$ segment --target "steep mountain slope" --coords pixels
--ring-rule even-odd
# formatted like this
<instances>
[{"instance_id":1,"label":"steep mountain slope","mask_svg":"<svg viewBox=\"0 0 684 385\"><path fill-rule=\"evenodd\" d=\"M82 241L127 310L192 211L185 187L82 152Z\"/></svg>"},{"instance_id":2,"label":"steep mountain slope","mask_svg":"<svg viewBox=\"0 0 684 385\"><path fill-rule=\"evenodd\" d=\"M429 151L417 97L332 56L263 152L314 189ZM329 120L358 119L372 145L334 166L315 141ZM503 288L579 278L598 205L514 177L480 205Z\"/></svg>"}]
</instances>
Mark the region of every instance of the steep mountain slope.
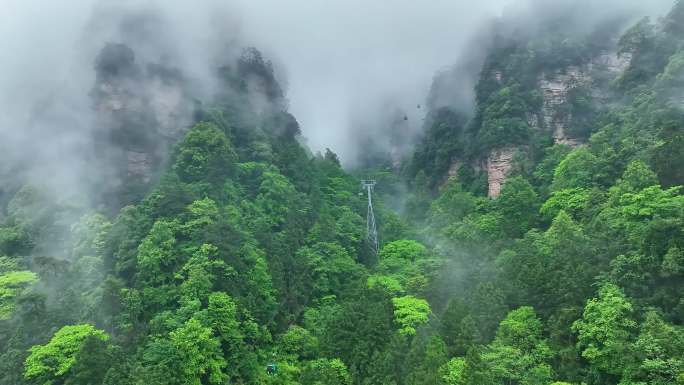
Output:
<instances>
[{"instance_id":1,"label":"steep mountain slope","mask_svg":"<svg viewBox=\"0 0 684 385\"><path fill-rule=\"evenodd\" d=\"M357 177L343 170L334 152L313 155L306 147L270 63L253 47L212 67L216 89L203 93L178 68L139 61L132 48L118 44L106 45L95 62L95 82L91 94L97 118L93 141L99 150L93 162L105 172L92 176L97 187L88 203L57 194L48 187L3 175L0 224L0 384L300 384L417 385L684 384L684 149L684 52L684 3L678 1L668 16L655 22L645 19L626 29L621 17L588 30L570 14L539 20L532 28L504 18L495 25L475 89L474 113L437 95L452 86L448 74L436 77L423 139L406 165L397 158L379 165L369 156L359 176L378 179L374 200L382 249L375 256L366 243L366 201ZM406 150L407 143L397 136L391 143ZM392 126L404 133L401 115Z\"/></svg>"},{"instance_id":2,"label":"steep mountain slope","mask_svg":"<svg viewBox=\"0 0 684 385\"><path fill-rule=\"evenodd\" d=\"M100 121L95 144L108 151L99 153L111 174L98 176L108 182L101 186L100 213L58 198L41 185L25 185L9 200L0 233L2 307L0 317L3 374L0 383L178 383L273 383L292 382L315 383L322 376L340 377L346 384L351 374L361 379L369 369L352 367L335 358L346 354L331 354L350 342L346 339L322 345L341 329L329 326L346 318L342 306L356 306L368 291L376 292L374 302L384 308L385 335L395 330L391 301L399 294L366 287L366 279L377 260L365 243L365 207L358 180L343 172L335 153L311 155L300 143L298 122L286 110L283 92L274 77L272 67L256 49L246 49L238 60L216 68L219 90L209 102L192 101L190 88L179 72L156 66L141 70L130 47L107 44L96 61L97 79L92 95ZM403 234L401 220L379 205L377 215L387 242ZM274 360L281 369L277 377L270 375L265 366ZM189 128L180 118L192 118Z\"/></svg>"},{"instance_id":3,"label":"steep mountain slope","mask_svg":"<svg viewBox=\"0 0 684 385\"><path fill-rule=\"evenodd\" d=\"M441 336L453 357L445 367L447 383L550 383L553 377L576 383L608 384L621 383L675 384L682 381L682 301L684 279L679 269L684 226L682 183L684 109L677 95L681 95L679 54L684 37L675 25L681 25L684 4L678 1L670 13L656 24L645 18L619 36L612 30L600 40L591 31L581 36L543 30L542 35L507 35L496 39L480 75L476 113L470 118L447 107L432 111L424 138L407 170L415 189L409 201L409 214L423 231L424 239L446 257L437 291L431 293L433 310L443 305L440 318ZM595 42L612 42L598 47Z\"/></svg>"}]
</instances>

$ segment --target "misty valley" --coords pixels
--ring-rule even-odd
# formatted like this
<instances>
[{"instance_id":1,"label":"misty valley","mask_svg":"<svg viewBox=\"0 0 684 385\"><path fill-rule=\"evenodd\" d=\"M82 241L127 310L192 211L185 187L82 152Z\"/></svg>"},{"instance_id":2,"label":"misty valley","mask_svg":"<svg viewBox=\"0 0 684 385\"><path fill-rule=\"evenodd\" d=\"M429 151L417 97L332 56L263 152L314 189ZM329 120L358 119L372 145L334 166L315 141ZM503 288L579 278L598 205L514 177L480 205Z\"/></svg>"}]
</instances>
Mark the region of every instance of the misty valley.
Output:
<instances>
[{"instance_id":1,"label":"misty valley","mask_svg":"<svg viewBox=\"0 0 684 385\"><path fill-rule=\"evenodd\" d=\"M378 5L350 0L319 5L302 2L245 1L165 2L78 0L53 7L34 0L10 0L0 8L0 43L8 56L0 74L0 385L684 385L684 0L594 0L454 1L451 5L396 1ZM444 25L438 15L453 9L454 25ZM33 24L49 18L54 25L38 32ZM66 21L49 15L49 9L71 15ZM274 28L249 28L265 20ZM285 25L293 35L274 32Z\"/></svg>"}]
</instances>

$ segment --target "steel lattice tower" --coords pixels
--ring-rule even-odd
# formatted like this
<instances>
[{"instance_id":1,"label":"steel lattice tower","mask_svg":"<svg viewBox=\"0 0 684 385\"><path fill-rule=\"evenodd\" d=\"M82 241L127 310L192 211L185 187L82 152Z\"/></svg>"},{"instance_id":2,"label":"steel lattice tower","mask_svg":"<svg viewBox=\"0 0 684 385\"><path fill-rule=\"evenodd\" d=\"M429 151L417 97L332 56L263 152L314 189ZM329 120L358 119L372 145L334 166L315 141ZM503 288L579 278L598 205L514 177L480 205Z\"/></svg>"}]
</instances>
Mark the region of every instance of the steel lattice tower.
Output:
<instances>
[{"instance_id":1,"label":"steel lattice tower","mask_svg":"<svg viewBox=\"0 0 684 385\"><path fill-rule=\"evenodd\" d=\"M379 245L376 223L372 203L372 194L376 181L374 180L362 180L362 184L363 188L367 190L368 201L367 218L367 241L372 253L375 255L378 253Z\"/></svg>"}]
</instances>

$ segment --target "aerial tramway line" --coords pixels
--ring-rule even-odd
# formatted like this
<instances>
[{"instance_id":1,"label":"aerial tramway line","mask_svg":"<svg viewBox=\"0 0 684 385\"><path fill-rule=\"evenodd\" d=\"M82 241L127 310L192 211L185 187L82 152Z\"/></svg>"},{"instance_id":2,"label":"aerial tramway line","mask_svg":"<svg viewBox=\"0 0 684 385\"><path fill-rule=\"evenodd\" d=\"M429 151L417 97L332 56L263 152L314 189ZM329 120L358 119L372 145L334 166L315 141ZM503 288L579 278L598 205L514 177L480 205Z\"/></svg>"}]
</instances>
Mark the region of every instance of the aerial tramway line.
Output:
<instances>
[{"instance_id":1,"label":"aerial tramway line","mask_svg":"<svg viewBox=\"0 0 684 385\"><path fill-rule=\"evenodd\" d=\"M368 201L367 218L367 240L369 247L374 255L377 255L379 248L379 244L375 218L372 203L372 194L374 187L376 184L376 180L363 180L361 181L363 189L367 190Z\"/></svg>"}]
</instances>

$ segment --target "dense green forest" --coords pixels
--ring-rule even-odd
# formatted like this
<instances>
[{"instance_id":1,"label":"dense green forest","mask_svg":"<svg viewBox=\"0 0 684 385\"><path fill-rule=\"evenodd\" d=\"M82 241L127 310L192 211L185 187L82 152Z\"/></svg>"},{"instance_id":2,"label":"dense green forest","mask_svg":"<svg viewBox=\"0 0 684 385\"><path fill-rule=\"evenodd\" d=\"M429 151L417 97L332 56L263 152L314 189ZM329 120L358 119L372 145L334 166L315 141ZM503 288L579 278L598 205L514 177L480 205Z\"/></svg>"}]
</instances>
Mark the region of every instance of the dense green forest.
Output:
<instances>
[{"instance_id":1,"label":"dense green forest","mask_svg":"<svg viewBox=\"0 0 684 385\"><path fill-rule=\"evenodd\" d=\"M306 385L638 385L684 384L684 2L677 2L666 17L625 26L619 20L579 33L571 21L541 21L537 29L510 33L505 20L498 24L479 76L474 113L450 106L429 106L423 137L398 171L380 161L364 169L344 170L334 152L312 154L303 144L297 121L288 111L271 65L256 49L246 49L238 61L218 68L219 90L211 100L194 103L191 123L158 160L158 172L146 180L130 179L99 192L110 199L86 203L57 197L47 186L0 181L0 384L79 385L297 384ZM139 76L127 47L107 45L97 62L98 79ZM117 133L97 139L113 146L153 146L155 133L144 132L142 116L133 123L123 120ZM378 182L373 195L381 245L377 256L366 242L366 198L359 181L370 176ZM510 149L500 190L492 194L492 159ZM542 85L561 82L561 97L553 101ZM169 82L179 81L178 74L156 67ZM610 56L627 63L622 67L598 59ZM255 79L261 99L254 101Z\"/></svg>"}]
</instances>

